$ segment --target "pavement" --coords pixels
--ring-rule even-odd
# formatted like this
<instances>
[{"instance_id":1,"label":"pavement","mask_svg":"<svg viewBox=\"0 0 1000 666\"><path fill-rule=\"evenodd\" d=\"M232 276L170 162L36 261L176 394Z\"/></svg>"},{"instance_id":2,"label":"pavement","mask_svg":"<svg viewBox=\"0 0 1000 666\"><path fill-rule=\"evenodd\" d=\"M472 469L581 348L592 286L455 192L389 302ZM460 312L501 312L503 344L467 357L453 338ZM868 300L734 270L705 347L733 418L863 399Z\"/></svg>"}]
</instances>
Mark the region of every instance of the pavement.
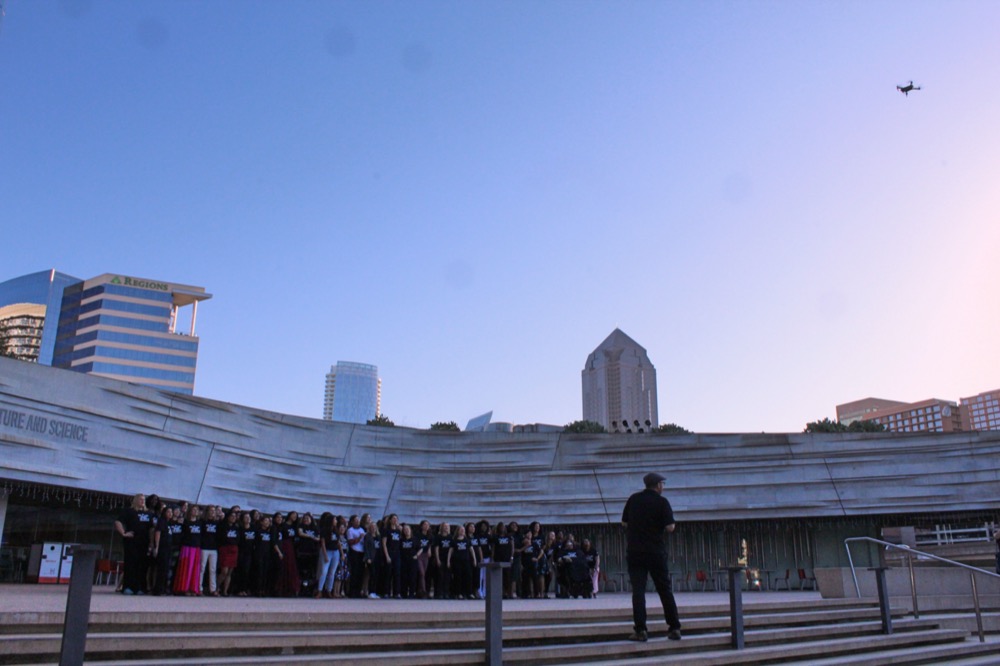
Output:
<instances>
[{"instance_id":1,"label":"pavement","mask_svg":"<svg viewBox=\"0 0 1000 666\"><path fill-rule=\"evenodd\" d=\"M91 612L123 612L133 611L182 613L187 612L210 613L299 613L348 611L357 614L393 614L437 612L485 612L484 601L457 600L340 599L220 597L127 596L115 593L111 585L94 585L91 601ZM68 585L0 584L0 613L65 612ZM503 601L503 611L610 609L631 609L631 593L603 593L592 599L516 599ZM811 591L744 592L742 598L744 607L762 603L797 603L822 600L820 593ZM728 608L729 592L675 592L675 596L682 618L685 608L701 606L720 606ZM647 608L653 613L661 607L656 593L648 593Z\"/></svg>"}]
</instances>

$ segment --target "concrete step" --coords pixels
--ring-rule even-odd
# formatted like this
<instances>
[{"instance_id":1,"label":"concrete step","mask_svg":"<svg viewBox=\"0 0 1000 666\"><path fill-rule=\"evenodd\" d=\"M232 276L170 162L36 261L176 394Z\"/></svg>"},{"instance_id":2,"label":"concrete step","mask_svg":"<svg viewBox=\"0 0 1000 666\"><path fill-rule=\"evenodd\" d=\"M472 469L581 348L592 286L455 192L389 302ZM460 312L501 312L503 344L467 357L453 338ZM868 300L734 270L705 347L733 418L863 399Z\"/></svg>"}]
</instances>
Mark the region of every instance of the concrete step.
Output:
<instances>
[{"instance_id":1,"label":"concrete step","mask_svg":"<svg viewBox=\"0 0 1000 666\"><path fill-rule=\"evenodd\" d=\"M643 644L626 641L605 642L599 645L600 652L591 654L590 658L581 659L579 654L569 654L559 646L544 648L511 648L504 651L504 664L604 664L660 664L679 666L711 666L765 664L770 663L818 664L820 659L843 658L853 659L861 651L868 660L850 663L878 664L878 655L869 652L877 650L957 656L959 652L949 648L962 646L966 635L962 632L932 629L920 632L842 638L836 641L817 640L801 643L747 648L741 651L735 651L718 645L710 646L703 641L694 641L695 645L685 646L687 639L681 641L653 640ZM290 652L275 655L196 657L184 659L165 658L147 659L125 659L100 662L104 666L231 666L258 664L316 665L331 664L443 666L451 664L483 664L482 648L470 650L387 651L347 654L297 654ZM924 662L889 661L887 663L928 663ZM717 637L727 644L728 637Z\"/></svg>"},{"instance_id":2,"label":"concrete step","mask_svg":"<svg viewBox=\"0 0 1000 666\"><path fill-rule=\"evenodd\" d=\"M203 632L94 633L88 636L86 654L88 662L107 661L128 657L156 660L178 657L203 659L221 655L250 657L323 653L331 657L345 655L361 658L367 653L396 651L408 655L445 650L462 660L461 653L471 652L482 656L485 637L483 628L428 629L348 631L338 630ZM620 648L608 646L625 643L627 649L640 655L651 646L669 644L662 639L664 632L654 632L650 643L638 644L621 640L632 631L629 623L606 623L595 625L547 625L536 627L515 627L504 630L505 659L527 660L532 663L554 663L568 659L593 660ZM841 622L833 624L810 624L749 629L746 634L746 645L785 645L821 637L831 641L844 637L876 634L882 625L876 621ZM0 664L30 663L51 658L60 651L61 635L13 634L0 641ZM719 621L697 633L688 631L682 643L669 642L671 651L682 651L724 648L730 643L728 622ZM893 624L898 633L918 633L935 629L933 621L902 619ZM964 636L967 632L955 631L956 635Z\"/></svg>"}]
</instances>

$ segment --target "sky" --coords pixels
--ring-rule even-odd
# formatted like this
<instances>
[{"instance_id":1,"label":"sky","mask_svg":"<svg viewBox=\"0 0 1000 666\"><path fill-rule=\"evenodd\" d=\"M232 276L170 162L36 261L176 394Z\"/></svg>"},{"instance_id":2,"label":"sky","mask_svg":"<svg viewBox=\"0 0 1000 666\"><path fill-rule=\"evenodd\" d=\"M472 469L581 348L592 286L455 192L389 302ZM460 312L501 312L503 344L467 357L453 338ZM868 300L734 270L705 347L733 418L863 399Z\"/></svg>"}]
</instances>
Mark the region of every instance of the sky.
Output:
<instances>
[{"instance_id":1,"label":"sky","mask_svg":"<svg viewBox=\"0 0 1000 666\"><path fill-rule=\"evenodd\" d=\"M952 400L1000 387L1000 38L1000 3L993 1L880 2L420 1L415 2L0 0L0 280L51 268L82 278L113 272L204 287L214 296L199 308L196 395L285 413L321 417L325 374L339 360L376 364L382 379L382 412L399 425L422 428L491 411L499 422L564 424L582 417L581 374L586 358L617 326L645 348L657 371L660 419L699 432L798 432L806 422L835 415L836 404L871 396L908 401L934 397ZM923 89L904 96L895 87L911 80Z\"/></svg>"}]
</instances>

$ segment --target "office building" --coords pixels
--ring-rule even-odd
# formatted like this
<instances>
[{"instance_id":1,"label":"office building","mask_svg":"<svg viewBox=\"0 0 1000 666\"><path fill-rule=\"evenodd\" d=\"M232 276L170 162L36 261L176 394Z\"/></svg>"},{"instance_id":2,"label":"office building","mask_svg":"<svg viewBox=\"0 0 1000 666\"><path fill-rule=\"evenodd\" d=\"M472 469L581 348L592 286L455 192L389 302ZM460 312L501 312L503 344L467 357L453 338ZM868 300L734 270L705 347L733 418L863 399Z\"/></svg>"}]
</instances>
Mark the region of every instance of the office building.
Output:
<instances>
[{"instance_id":1,"label":"office building","mask_svg":"<svg viewBox=\"0 0 1000 666\"><path fill-rule=\"evenodd\" d=\"M904 402L870 397L864 399L838 405L836 407L837 420L844 425L849 425L853 422L867 418L869 415L882 410L887 410L905 406L909 404Z\"/></svg>"},{"instance_id":2,"label":"office building","mask_svg":"<svg viewBox=\"0 0 1000 666\"><path fill-rule=\"evenodd\" d=\"M8 355L21 360L36 362L51 366L57 334L58 322L64 288L81 281L77 278L54 270L47 270L10 279L0 284L0 325L14 340L6 342ZM46 316L53 313L52 317Z\"/></svg>"},{"instance_id":3,"label":"office building","mask_svg":"<svg viewBox=\"0 0 1000 666\"><path fill-rule=\"evenodd\" d=\"M609 431L635 429L634 421L639 421L638 427L647 430L658 425L656 375L655 369L648 357L646 350L617 327L588 357L582 375L583 419L600 423ZM623 422L630 424L626 429Z\"/></svg>"},{"instance_id":4,"label":"office building","mask_svg":"<svg viewBox=\"0 0 1000 666\"><path fill-rule=\"evenodd\" d=\"M0 327L19 332L16 357L78 372L88 373L187 394L193 394L199 339L194 335L198 303L211 297L204 288L108 273L84 281L52 270L23 276L0 284ZM181 330L184 317L188 317L187 332Z\"/></svg>"},{"instance_id":5,"label":"office building","mask_svg":"<svg viewBox=\"0 0 1000 666\"><path fill-rule=\"evenodd\" d=\"M1000 430L1000 389L977 394L979 395L959 399L962 419L962 426L964 430L979 431Z\"/></svg>"},{"instance_id":6,"label":"office building","mask_svg":"<svg viewBox=\"0 0 1000 666\"><path fill-rule=\"evenodd\" d=\"M921 401L887 408L868 414L865 419L884 425L888 431L905 433L926 432L956 432L963 431L959 407L955 402L937 399L928 399Z\"/></svg>"},{"instance_id":7,"label":"office building","mask_svg":"<svg viewBox=\"0 0 1000 666\"><path fill-rule=\"evenodd\" d=\"M858 420L870 420L882 424L891 432L947 432L1000 430L1000 389L962 398L957 402L938 399L929 399L912 403L874 398L869 398L836 405L837 420L846 425Z\"/></svg>"},{"instance_id":8,"label":"office building","mask_svg":"<svg viewBox=\"0 0 1000 666\"><path fill-rule=\"evenodd\" d=\"M360 424L366 423L380 414L381 380L378 375L377 365L343 361L338 361L326 376L323 418L328 420Z\"/></svg>"}]
</instances>

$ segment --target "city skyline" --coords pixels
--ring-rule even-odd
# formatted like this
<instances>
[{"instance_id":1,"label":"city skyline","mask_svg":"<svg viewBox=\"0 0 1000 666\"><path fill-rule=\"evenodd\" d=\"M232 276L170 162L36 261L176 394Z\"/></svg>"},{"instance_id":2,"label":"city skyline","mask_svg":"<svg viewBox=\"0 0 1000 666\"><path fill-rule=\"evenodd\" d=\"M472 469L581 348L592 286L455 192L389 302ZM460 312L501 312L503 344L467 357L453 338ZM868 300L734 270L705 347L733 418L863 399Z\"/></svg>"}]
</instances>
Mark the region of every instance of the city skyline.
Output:
<instances>
[{"instance_id":1,"label":"city skyline","mask_svg":"<svg viewBox=\"0 0 1000 666\"><path fill-rule=\"evenodd\" d=\"M994 306L999 278L1000 86L991 85L1000 59L1000 5L994 2L762 3L506 2L291 3L280 12L253 2L174 3L8 0L0 34L0 215L5 229L4 273L9 277L61 265L80 275L98 275L108 268L209 286L215 296L199 320L198 396L319 418L324 367L339 357L376 362L387 389L380 410L397 424L421 428L492 411L498 422L565 424L581 418L579 362L608 331L621 327L656 359L660 419L697 432L797 432L852 396L883 395L907 402L990 391L998 386L1000 313ZM922 89L904 96L895 87L912 79Z\"/></svg>"}]
</instances>

